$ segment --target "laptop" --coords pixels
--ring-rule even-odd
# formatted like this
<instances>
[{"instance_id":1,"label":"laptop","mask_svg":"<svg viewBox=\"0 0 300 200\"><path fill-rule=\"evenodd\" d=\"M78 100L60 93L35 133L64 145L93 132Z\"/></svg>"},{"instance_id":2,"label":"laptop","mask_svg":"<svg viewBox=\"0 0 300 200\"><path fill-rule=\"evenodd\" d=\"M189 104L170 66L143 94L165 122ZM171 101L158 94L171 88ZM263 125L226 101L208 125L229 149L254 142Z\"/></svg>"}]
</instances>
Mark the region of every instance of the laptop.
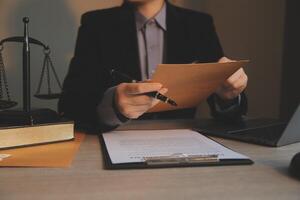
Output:
<instances>
[{"instance_id":1,"label":"laptop","mask_svg":"<svg viewBox=\"0 0 300 200\"><path fill-rule=\"evenodd\" d=\"M300 142L300 105L299 105L289 122L284 122L274 119L245 119L241 121L230 124L224 122L220 122L212 119L210 120L202 120L197 123L195 130L201 133L209 136L213 136L237 140L245 142L274 147L278 147L298 142Z\"/></svg>"}]
</instances>

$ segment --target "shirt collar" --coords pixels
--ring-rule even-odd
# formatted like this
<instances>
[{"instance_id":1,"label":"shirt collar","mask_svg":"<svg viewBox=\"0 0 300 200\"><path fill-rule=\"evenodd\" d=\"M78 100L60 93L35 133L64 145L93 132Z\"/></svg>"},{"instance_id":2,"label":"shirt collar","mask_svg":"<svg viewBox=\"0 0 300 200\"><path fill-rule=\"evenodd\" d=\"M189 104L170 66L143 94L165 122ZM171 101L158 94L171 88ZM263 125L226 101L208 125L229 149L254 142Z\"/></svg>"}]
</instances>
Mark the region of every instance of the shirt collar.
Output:
<instances>
[{"instance_id":1,"label":"shirt collar","mask_svg":"<svg viewBox=\"0 0 300 200\"><path fill-rule=\"evenodd\" d=\"M162 29L166 31L166 3L164 3L164 4L160 11L153 17L149 19L148 19L140 13L137 10L135 13L135 17L137 29L140 30L144 27L146 23L153 19L155 20L155 21Z\"/></svg>"}]
</instances>

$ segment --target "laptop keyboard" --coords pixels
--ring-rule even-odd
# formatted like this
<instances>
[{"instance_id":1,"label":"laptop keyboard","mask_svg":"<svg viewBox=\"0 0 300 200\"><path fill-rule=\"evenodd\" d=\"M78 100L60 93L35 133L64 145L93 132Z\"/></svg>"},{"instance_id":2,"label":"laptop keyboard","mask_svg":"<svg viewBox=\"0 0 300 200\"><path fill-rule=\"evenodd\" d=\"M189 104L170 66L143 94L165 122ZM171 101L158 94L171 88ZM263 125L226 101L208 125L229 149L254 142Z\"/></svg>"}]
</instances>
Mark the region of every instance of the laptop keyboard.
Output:
<instances>
[{"instance_id":1,"label":"laptop keyboard","mask_svg":"<svg viewBox=\"0 0 300 200\"><path fill-rule=\"evenodd\" d=\"M234 139L247 142L265 145L270 146L276 146L276 145L284 130L287 124L287 123L280 122L276 120L260 120L262 119L257 120L247 120L241 123L235 124L224 124L216 123L212 121L207 121L202 124L199 124L199 127L196 129L201 133L213 136L218 136L231 139Z\"/></svg>"},{"instance_id":2,"label":"laptop keyboard","mask_svg":"<svg viewBox=\"0 0 300 200\"><path fill-rule=\"evenodd\" d=\"M263 144L266 145L272 145L272 146L276 145L276 144L284 131L285 127L286 127L286 123L281 123L283 124L275 124L270 126L264 127L255 128L237 131L230 131L226 134L231 134L238 138L242 139L246 141Z\"/></svg>"}]
</instances>

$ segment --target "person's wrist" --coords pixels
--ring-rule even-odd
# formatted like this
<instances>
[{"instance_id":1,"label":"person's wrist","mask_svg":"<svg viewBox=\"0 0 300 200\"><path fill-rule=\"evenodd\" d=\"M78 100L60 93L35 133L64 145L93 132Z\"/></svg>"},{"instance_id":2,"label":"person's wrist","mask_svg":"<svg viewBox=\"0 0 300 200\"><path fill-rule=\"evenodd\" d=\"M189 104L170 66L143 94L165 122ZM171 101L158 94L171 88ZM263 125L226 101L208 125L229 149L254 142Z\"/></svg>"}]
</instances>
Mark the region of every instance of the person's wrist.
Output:
<instances>
[{"instance_id":1,"label":"person's wrist","mask_svg":"<svg viewBox=\"0 0 300 200\"><path fill-rule=\"evenodd\" d=\"M115 95L113 98L113 104L112 102L113 109L118 119L123 123L124 123L130 120L131 119L122 114L118 108L116 101Z\"/></svg>"},{"instance_id":2,"label":"person's wrist","mask_svg":"<svg viewBox=\"0 0 300 200\"><path fill-rule=\"evenodd\" d=\"M223 110L235 105L237 105L239 102L239 95L236 97L231 99L225 98L220 97L218 94L215 94L214 97L215 101L222 110L223 108Z\"/></svg>"}]
</instances>

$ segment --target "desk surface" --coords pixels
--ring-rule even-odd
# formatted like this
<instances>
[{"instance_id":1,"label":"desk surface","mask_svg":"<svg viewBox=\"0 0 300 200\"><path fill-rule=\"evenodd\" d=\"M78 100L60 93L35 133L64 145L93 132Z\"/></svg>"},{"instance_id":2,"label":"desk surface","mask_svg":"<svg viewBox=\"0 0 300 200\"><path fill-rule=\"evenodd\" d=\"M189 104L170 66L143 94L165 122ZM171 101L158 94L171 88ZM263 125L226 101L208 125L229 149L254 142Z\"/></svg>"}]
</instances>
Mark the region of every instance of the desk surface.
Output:
<instances>
[{"instance_id":1,"label":"desk surface","mask_svg":"<svg viewBox=\"0 0 300 200\"><path fill-rule=\"evenodd\" d=\"M0 199L5 200L20 199L24 200L47 199L51 200L68 199L86 199L93 200L108 199L115 200L120 199L124 200L145 199L168 199L172 200L181 199L193 199L197 200L202 199L268 199L277 200L300 199L300 181L296 180L289 176L287 171L289 163L293 155L300 150L300 144L295 144L279 148L272 148L221 139L215 139L228 147L229 147L252 158L255 162L255 165L245 166L198 167L192 168L179 168L157 169L133 170L104 170L101 152L97 136L88 135L83 143L71 167L66 169L32 168L0 168Z\"/></svg>"}]
</instances>

